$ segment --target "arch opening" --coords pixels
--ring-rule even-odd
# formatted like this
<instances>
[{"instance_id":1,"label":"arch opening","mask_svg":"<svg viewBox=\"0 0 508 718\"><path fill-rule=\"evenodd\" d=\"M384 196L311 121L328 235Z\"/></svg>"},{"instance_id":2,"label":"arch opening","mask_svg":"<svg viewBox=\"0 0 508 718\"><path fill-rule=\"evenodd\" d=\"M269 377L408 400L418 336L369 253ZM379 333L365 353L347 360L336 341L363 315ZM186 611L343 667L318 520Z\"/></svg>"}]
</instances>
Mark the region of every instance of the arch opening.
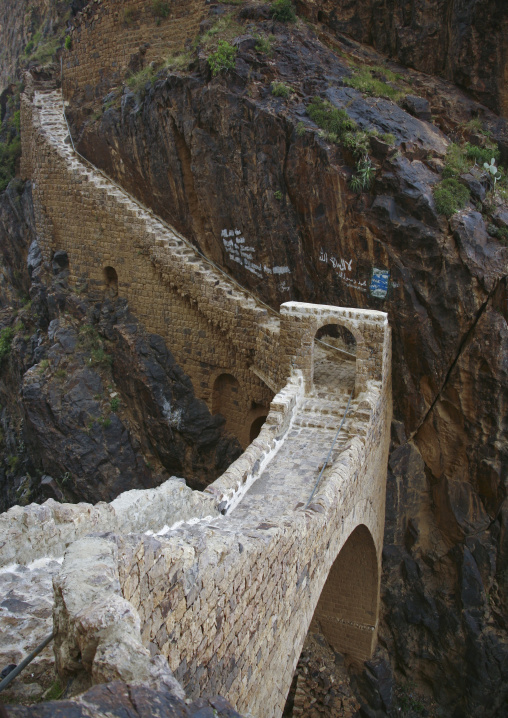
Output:
<instances>
[{"instance_id":1,"label":"arch opening","mask_svg":"<svg viewBox=\"0 0 508 718\"><path fill-rule=\"evenodd\" d=\"M250 442L254 441L258 437L262 427L267 419L267 415L261 415L256 418L252 423L250 429Z\"/></svg>"},{"instance_id":2,"label":"arch opening","mask_svg":"<svg viewBox=\"0 0 508 718\"><path fill-rule=\"evenodd\" d=\"M356 660L364 661L370 658L375 647L377 635L377 619L379 599L379 576L376 547L369 530L361 524L352 532L332 565L315 610L293 679L283 715L287 718L305 714L310 695L314 699L315 708L328 715L341 715L342 711L335 713L337 689L342 684L346 689L344 693L348 693L349 678L347 666Z\"/></svg>"},{"instance_id":3,"label":"arch opening","mask_svg":"<svg viewBox=\"0 0 508 718\"><path fill-rule=\"evenodd\" d=\"M104 279L106 287L106 294L111 297L116 297L118 294L118 275L115 269L110 266L104 267Z\"/></svg>"},{"instance_id":4,"label":"arch opening","mask_svg":"<svg viewBox=\"0 0 508 718\"><path fill-rule=\"evenodd\" d=\"M355 337L347 328L339 324L327 324L318 329L314 338L314 354L313 381L315 392L324 394L335 393L342 391L349 393L355 387L357 346Z\"/></svg>"}]
</instances>

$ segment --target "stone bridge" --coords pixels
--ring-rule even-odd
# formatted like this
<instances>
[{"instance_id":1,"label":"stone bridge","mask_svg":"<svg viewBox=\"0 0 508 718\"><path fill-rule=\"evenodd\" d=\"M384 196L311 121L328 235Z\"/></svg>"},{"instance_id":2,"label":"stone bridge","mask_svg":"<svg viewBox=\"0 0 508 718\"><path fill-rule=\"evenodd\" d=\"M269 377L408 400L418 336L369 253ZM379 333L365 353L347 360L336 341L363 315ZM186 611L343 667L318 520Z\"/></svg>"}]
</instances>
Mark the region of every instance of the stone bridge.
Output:
<instances>
[{"instance_id":1,"label":"stone bridge","mask_svg":"<svg viewBox=\"0 0 508 718\"><path fill-rule=\"evenodd\" d=\"M65 554L62 570L54 581L55 657L60 675L76 677L80 686L114 679L171 682L169 667L189 697L221 693L241 712L261 718L281 715L307 631L315 619L334 648L361 660L370 657L376 643L387 460L391 414L391 347L387 316L382 312L288 302L277 313L268 309L195 251L189 243L73 152L58 91L38 91L32 87L22 99L23 173L32 180L38 239L46 262L60 248L69 253L71 282L101 296L110 291L123 296L148 329L161 334L211 410L221 412L247 449L204 493L193 492L175 479L150 492L127 492L109 505L61 506L55 503L12 509L0 519L0 561L3 565ZM340 341L345 332L351 343Z\"/></svg>"}]
</instances>

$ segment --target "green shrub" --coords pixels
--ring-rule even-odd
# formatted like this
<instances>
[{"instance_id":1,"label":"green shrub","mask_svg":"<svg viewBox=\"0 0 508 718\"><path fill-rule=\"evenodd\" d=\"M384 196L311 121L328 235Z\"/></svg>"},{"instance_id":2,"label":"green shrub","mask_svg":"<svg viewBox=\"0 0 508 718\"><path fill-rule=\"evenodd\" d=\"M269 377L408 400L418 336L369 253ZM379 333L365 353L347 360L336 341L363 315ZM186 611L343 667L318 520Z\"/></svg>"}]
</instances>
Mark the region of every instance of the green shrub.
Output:
<instances>
[{"instance_id":1,"label":"green shrub","mask_svg":"<svg viewBox=\"0 0 508 718\"><path fill-rule=\"evenodd\" d=\"M91 357L89 363L93 365L111 366L113 360L112 356L105 351L101 346L100 348L96 349L92 349L91 353Z\"/></svg>"},{"instance_id":2,"label":"green shrub","mask_svg":"<svg viewBox=\"0 0 508 718\"><path fill-rule=\"evenodd\" d=\"M297 123L296 132L297 136L301 137L305 135L306 131L306 129L305 124L301 121Z\"/></svg>"},{"instance_id":3,"label":"green shrub","mask_svg":"<svg viewBox=\"0 0 508 718\"><path fill-rule=\"evenodd\" d=\"M328 132L336 135L341 139L346 132L357 131L357 124L352 120L344 109L340 109L334 108L332 104L316 96L308 107L307 105L307 112L309 116L319 127Z\"/></svg>"},{"instance_id":4,"label":"green shrub","mask_svg":"<svg viewBox=\"0 0 508 718\"><path fill-rule=\"evenodd\" d=\"M10 119L9 123L13 129L14 128L19 134L20 128L20 110L16 110Z\"/></svg>"},{"instance_id":5,"label":"green shrub","mask_svg":"<svg viewBox=\"0 0 508 718\"><path fill-rule=\"evenodd\" d=\"M275 81L271 83L271 92L273 96L280 97L287 99L293 91L293 88L281 82Z\"/></svg>"},{"instance_id":6,"label":"green shrub","mask_svg":"<svg viewBox=\"0 0 508 718\"><path fill-rule=\"evenodd\" d=\"M133 74L127 80L128 87L136 94L137 94L145 90L147 84L149 83L153 84L155 81L155 74L152 66L148 64L148 66Z\"/></svg>"},{"instance_id":7,"label":"green shrub","mask_svg":"<svg viewBox=\"0 0 508 718\"><path fill-rule=\"evenodd\" d=\"M44 359L39 362L38 369L39 373L43 374L42 373L49 367L49 361L48 359Z\"/></svg>"},{"instance_id":8,"label":"green shrub","mask_svg":"<svg viewBox=\"0 0 508 718\"><path fill-rule=\"evenodd\" d=\"M232 46L228 41L223 40L219 40L217 50L208 56L208 61L213 77L223 72L227 72L235 68L237 48Z\"/></svg>"},{"instance_id":9,"label":"green shrub","mask_svg":"<svg viewBox=\"0 0 508 718\"><path fill-rule=\"evenodd\" d=\"M72 46L72 39L70 35L67 35L65 39L64 46L66 50L71 50Z\"/></svg>"},{"instance_id":10,"label":"green shrub","mask_svg":"<svg viewBox=\"0 0 508 718\"><path fill-rule=\"evenodd\" d=\"M18 466L20 461L19 457L14 455L10 455L7 457L7 461L10 471L14 472Z\"/></svg>"},{"instance_id":11,"label":"green shrub","mask_svg":"<svg viewBox=\"0 0 508 718\"><path fill-rule=\"evenodd\" d=\"M368 133L360 131L354 132L349 131L344 133L342 140L344 146L352 152L355 156L360 157L367 155L370 147Z\"/></svg>"},{"instance_id":12,"label":"green shrub","mask_svg":"<svg viewBox=\"0 0 508 718\"><path fill-rule=\"evenodd\" d=\"M120 399L117 397L115 397L111 399L110 406L112 412L117 412L120 406Z\"/></svg>"},{"instance_id":13,"label":"green shrub","mask_svg":"<svg viewBox=\"0 0 508 718\"><path fill-rule=\"evenodd\" d=\"M353 175L350 181L350 188L355 192L360 193L370 187L374 178L375 170L369 158L363 158L357 162L356 171Z\"/></svg>"},{"instance_id":14,"label":"green shrub","mask_svg":"<svg viewBox=\"0 0 508 718\"><path fill-rule=\"evenodd\" d=\"M10 327L6 327L0 331L0 364L3 359L6 356L10 353L11 345L14 335L14 330Z\"/></svg>"},{"instance_id":15,"label":"green shrub","mask_svg":"<svg viewBox=\"0 0 508 718\"><path fill-rule=\"evenodd\" d=\"M55 377L59 379L64 379L67 377L67 373L65 369L58 369L55 373Z\"/></svg>"},{"instance_id":16,"label":"green shrub","mask_svg":"<svg viewBox=\"0 0 508 718\"><path fill-rule=\"evenodd\" d=\"M271 57L273 50L273 44L276 38L272 35L267 36L255 35L257 42L255 46L255 50L260 53L263 53Z\"/></svg>"},{"instance_id":17,"label":"green shrub","mask_svg":"<svg viewBox=\"0 0 508 718\"><path fill-rule=\"evenodd\" d=\"M344 85L351 87L371 96L387 98L394 101L401 98L404 93L400 90L379 79L373 77L371 69L365 67L354 70L353 75L349 78L343 78ZM385 77L389 71L384 71Z\"/></svg>"},{"instance_id":18,"label":"green shrub","mask_svg":"<svg viewBox=\"0 0 508 718\"><path fill-rule=\"evenodd\" d=\"M78 337L78 341L81 346L87 350L96 349L100 348L102 344L100 337L97 330L94 326L88 324L84 324L79 328Z\"/></svg>"},{"instance_id":19,"label":"green shrub","mask_svg":"<svg viewBox=\"0 0 508 718\"><path fill-rule=\"evenodd\" d=\"M282 201L283 197L283 195L281 190L278 190L274 192L274 196L277 201Z\"/></svg>"},{"instance_id":20,"label":"green shrub","mask_svg":"<svg viewBox=\"0 0 508 718\"><path fill-rule=\"evenodd\" d=\"M487 229L489 234L493 236L499 240L504 246L508 246L508 228L504 227L500 228L492 224L489 224Z\"/></svg>"},{"instance_id":21,"label":"green shrub","mask_svg":"<svg viewBox=\"0 0 508 718\"><path fill-rule=\"evenodd\" d=\"M21 142L20 137L17 135L8 142L0 142L0 191L4 190L15 175L15 168L17 159L21 156Z\"/></svg>"},{"instance_id":22,"label":"green shrub","mask_svg":"<svg viewBox=\"0 0 508 718\"><path fill-rule=\"evenodd\" d=\"M458 182L454 177L445 179L433 187L433 192L436 208L439 214L443 214L448 218L466 205L470 197L470 192L466 187Z\"/></svg>"},{"instance_id":23,"label":"green shrub","mask_svg":"<svg viewBox=\"0 0 508 718\"><path fill-rule=\"evenodd\" d=\"M391 133L385 133L381 135L381 139L386 143L392 146L394 145L396 140L395 136Z\"/></svg>"},{"instance_id":24,"label":"green shrub","mask_svg":"<svg viewBox=\"0 0 508 718\"><path fill-rule=\"evenodd\" d=\"M466 154L468 158L474 161L479 165L483 167L484 163L490 164L492 159L499 160L500 154L499 148L494 146L488 147L479 147L466 142L465 148Z\"/></svg>"},{"instance_id":25,"label":"green shrub","mask_svg":"<svg viewBox=\"0 0 508 718\"><path fill-rule=\"evenodd\" d=\"M296 19L296 15L291 0L276 0L271 4L272 18L281 22L294 22Z\"/></svg>"},{"instance_id":26,"label":"green shrub","mask_svg":"<svg viewBox=\"0 0 508 718\"><path fill-rule=\"evenodd\" d=\"M164 19L168 17L170 13L170 7L169 3L165 0L152 0L152 12L155 17L160 19Z\"/></svg>"},{"instance_id":27,"label":"green shrub","mask_svg":"<svg viewBox=\"0 0 508 718\"><path fill-rule=\"evenodd\" d=\"M25 48L24 52L28 57L31 53L34 47L34 41L32 40L30 40L25 47Z\"/></svg>"},{"instance_id":28,"label":"green shrub","mask_svg":"<svg viewBox=\"0 0 508 718\"><path fill-rule=\"evenodd\" d=\"M125 8L123 14L124 23L129 26L130 25L137 19L137 13L135 9L131 8Z\"/></svg>"}]
</instances>

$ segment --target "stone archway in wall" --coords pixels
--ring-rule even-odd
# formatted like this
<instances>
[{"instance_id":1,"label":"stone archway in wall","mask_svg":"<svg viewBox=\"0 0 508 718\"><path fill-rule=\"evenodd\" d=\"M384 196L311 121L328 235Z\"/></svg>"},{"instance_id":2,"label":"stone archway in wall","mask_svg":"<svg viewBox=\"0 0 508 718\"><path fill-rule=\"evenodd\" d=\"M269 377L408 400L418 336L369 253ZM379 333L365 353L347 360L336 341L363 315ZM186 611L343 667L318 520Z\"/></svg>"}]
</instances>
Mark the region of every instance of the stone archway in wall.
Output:
<instances>
[{"instance_id":1,"label":"stone archway in wall","mask_svg":"<svg viewBox=\"0 0 508 718\"><path fill-rule=\"evenodd\" d=\"M255 418L250 427L250 442L254 441L258 437L262 427L267 419L267 414L259 416Z\"/></svg>"},{"instance_id":2,"label":"stone archway in wall","mask_svg":"<svg viewBox=\"0 0 508 718\"><path fill-rule=\"evenodd\" d=\"M355 388L357 343L353 334L343 325L336 323L331 323L320 327L315 334L313 350L313 383L314 391L325 398L328 393L340 391L348 394Z\"/></svg>"},{"instance_id":3,"label":"stone archway in wall","mask_svg":"<svg viewBox=\"0 0 508 718\"><path fill-rule=\"evenodd\" d=\"M356 661L365 661L371 657L376 645L379 599L379 574L376 548L370 530L363 523L352 532L333 563L321 592L301 653L287 698L283 716L289 718L307 714L311 704L317 714L343 715L343 710L354 712L359 708L349 688L350 682L347 666Z\"/></svg>"},{"instance_id":4,"label":"stone archway in wall","mask_svg":"<svg viewBox=\"0 0 508 718\"><path fill-rule=\"evenodd\" d=\"M370 658L374 649L377 633L377 621L379 597L379 573L376 548L370 532L365 525L360 525L351 534L332 565L315 610L313 620L334 650L363 661Z\"/></svg>"},{"instance_id":5,"label":"stone archway in wall","mask_svg":"<svg viewBox=\"0 0 508 718\"><path fill-rule=\"evenodd\" d=\"M112 298L118 296L118 276L117 272L114 267L110 266L106 266L103 271L105 287L106 291L105 290L106 295Z\"/></svg>"}]
</instances>

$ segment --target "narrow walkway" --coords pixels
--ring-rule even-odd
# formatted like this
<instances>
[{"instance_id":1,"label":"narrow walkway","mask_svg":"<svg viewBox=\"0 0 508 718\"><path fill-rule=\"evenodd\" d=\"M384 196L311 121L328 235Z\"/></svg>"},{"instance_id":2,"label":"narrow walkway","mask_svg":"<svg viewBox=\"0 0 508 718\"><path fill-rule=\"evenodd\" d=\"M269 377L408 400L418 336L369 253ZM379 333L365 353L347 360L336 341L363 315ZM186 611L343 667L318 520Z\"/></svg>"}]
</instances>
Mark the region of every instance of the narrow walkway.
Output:
<instances>
[{"instance_id":1,"label":"narrow walkway","mask_svg":"<svg viewBox=\"0 0 508 718\"><path fill-rule=\"evenodd\" d=\"M254 517L258 520L267 520L304 506L311 494L346 409L355 376L355 362L346 360L339 355L335 361L329 359L328 351L322 358L318 350L319 362L319 381L310 396L304 399L289 433L282 447L230 516L233 523L245 524ZM353 403L334 447L327 470L323 473L322 482L350 439L349 432L355 424Z\"/></svg>"}]
</instances>

